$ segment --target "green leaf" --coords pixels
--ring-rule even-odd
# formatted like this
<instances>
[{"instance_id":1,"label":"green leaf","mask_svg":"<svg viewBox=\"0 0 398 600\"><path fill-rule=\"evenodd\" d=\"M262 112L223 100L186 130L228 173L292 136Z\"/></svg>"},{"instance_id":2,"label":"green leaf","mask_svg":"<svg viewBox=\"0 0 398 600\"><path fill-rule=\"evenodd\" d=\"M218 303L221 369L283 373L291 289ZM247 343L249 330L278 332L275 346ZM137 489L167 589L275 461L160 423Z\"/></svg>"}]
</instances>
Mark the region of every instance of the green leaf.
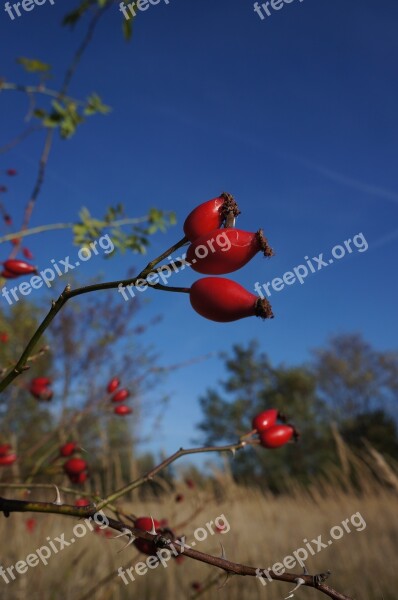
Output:
<instances>
[{"instance_id":1,"label":"green leaf","mask_svg":"<svg viewBox=\"0 0 398 600\"><path fill-rule=\"evenodd\" d=\"M21 64L24 69L28 72L47 72L51 70L51 66L48 64L43 62L36 59L30 59L23 57L17 58L17 63Z\"/></svg>"},{"instance_id":2,"label":"green leaf","mask_svg":"<svg viewBox=\"0 0 398 600\"><path fill-rule=\"evenodd\" d=\"M75 9L69 13L63 18L62 23L63 26L69 26L73 28L74 26L80 19L84 14L90 7L90 6L94 4L93 0L83 0L83 2Z\"/></svg>"},{"instance_id":3,"label":"green leaf","mask_svg":"<svg viewBox=\"0 0 398 600\"><path fill-rule=\"evenodd\" d=\"M87 105L83 111L85 115L90 116L97 113L106 114L111 111L111 108L103 103L101 99L97 94L93 93L88 97L87 101Z\"/></svg>"},{"instance_id":4,"label":"green leaf","mask_svg":"<svg viewBox=\"0 0 398 600\"><path fill-rule=\"evenodd\" d=\"M124 19L123 22L122 27L124 38L128 41L131 39L133 30L133 18L129 18L131 19Z\"/></svg>"}]
</instances>

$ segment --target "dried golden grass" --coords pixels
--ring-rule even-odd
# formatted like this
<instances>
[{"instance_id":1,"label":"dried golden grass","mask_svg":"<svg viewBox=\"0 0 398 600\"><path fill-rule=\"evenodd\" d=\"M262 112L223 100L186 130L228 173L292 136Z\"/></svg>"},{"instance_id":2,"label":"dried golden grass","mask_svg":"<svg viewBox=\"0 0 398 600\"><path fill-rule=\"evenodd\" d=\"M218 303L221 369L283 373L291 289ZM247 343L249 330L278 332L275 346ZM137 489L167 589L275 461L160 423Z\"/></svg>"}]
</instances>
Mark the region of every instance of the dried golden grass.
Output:
<instances>
[{"instance_id":1,"label":"dried golden grass","mask_svg":"<svg viewBox=\"0 0 398 600\"><path fill-rule=\"evenodd\" d=\"M171 525L189 521L192 514L197 516L178 530L178 534L185 533L188 542L192 541L195 529L224 514L230 526L229 533L209 535L205 541L197 543L197 548L212 554L221 554L221 542L230 560L267 568L304 545L303 539L310 541L320 535L323 541L330 539L330 529L359 511L366 523L366 528L360 532L350 523L352 531L308 559L306 564L311 574L331 570L330 585L359 600L397 600L398 572L395 562L398 551L397 474L395 466L369 446L366 456L359 457L344 446L340 446L345 468L331 466L321 479L305 490L295 482L289 482L289 492L278 497L268 492L236 486L228 473L215 472L221 493L215 497L209 490L188 490L180 483L185 500L176 504L174 494L167 498L135 502L122 508L137 515L151 514L156 518L167 518ZM257 579L232 577L224 588L218 589L226 577L218 570L186 558L180 566L172 562L166 569L161 566L143 576L135 575L135 581L126 586L118 576L109 577L94 593L93 588L121 565L133 565L144 558L131 547L118 554L125 540L111 540L94 533L89 534L50 558L47 566L39 565L7 585L0 577L0 599L5 600L119 600L135 598L139 600L184 599L196 597L190 588L193 580L204 584L218 581L199 597L205 600L222 599L235 600L265 598L269 600L282 600L292 588L290 584L275 582L263 586ZM3 567L14 564L54 537L64 533L67 540L71 538L75 520L37 514L38 527L32 535L26 532L25 522L31 515L14 514L8 519L0 519ZM308 600L325 597L314 590L302 587L295 595L296 600ZM349 481L355 473L355 484Z\"/></svg>"}]
</instances>

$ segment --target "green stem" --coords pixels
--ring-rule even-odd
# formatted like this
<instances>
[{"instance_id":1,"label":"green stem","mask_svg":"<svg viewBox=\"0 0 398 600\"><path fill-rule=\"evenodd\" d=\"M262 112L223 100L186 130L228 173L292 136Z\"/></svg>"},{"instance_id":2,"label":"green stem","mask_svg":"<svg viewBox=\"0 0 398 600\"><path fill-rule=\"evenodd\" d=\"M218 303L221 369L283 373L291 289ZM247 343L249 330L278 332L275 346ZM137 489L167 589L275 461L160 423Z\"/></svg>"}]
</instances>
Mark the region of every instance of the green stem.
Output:
<instances>
[{"instance_id":1,"label":"green stem","mask_svg":"<svg viewBox=\"0 0 398 600\"><path fill-rule=\"evenodd\" d=\"M69 284L64 290L56 301L53 301L50 310L31 338L22 354L16 364L11 370L0 382L0 393L9 385L24 371L28 369L27 362L36 345L43 334L58 313L63 307L69 299L92 292L108 289L114 289L131 285L136 285L140 280L145 279L151 272L153 267L161 261L166 256L187 242L185 237L179 241L146 266L137 277L128 279L102 283L85 286L71 291ZM172 289L159 285L151 286L161 290L187 292L188 288L176 288Z\"/></svg>"},{"instance_id":2,"label":"green stem","mask_svg":"<svg viewBox=\"0 0 398 600\"><path fill-rule=\"evenodd\" d=\"M13 233L7 234L1 237L0 238L0 243L9 241L15 238L21 238L52 230L72 229L80 223L54 223L56 224L43 225ZM97 223L99 227L117 227L125 225L136 224L142 223L148 221L148 215L143 217L135 218L127 218L109 222L99 222Z\"/></svg>"},{"instance_id":3,"label":"green stem","mask_svg":"<svg viewBox=\"0 0 398 600\"><path fill-rule=\"evenodd\" d=\"M163 461L145 475L137 479L126 486L121 488L110 495L99 504L97 508L99 510L107 506L108 502L112 502L136 488L153 479L158 473L183 456L202 453L215 452L234 452L247 446L250 443L243 441L239 441L238 443L224 446L212 446L201 448L184 449L182 448Z\"/></svg>"}]
</instances>

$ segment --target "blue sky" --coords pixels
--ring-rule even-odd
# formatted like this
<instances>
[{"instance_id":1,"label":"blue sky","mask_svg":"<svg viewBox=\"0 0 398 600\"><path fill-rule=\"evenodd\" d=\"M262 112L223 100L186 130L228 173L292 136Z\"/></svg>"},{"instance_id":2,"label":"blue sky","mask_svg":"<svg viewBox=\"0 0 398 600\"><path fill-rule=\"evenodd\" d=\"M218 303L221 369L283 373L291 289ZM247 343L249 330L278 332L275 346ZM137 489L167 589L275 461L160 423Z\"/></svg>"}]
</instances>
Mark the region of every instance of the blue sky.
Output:
<instances>
[{"instance_id":1,"label":"blue sky","mask_svg":"<svg viewBox=\"0 0 398 600\"><path fill-rule=\"evenodd\" d=\"M70 93L79 97L95 91L114 109L110 116L93 118L68 142L57 140L49 164L46 182L32 220L31 225L74 220L82 204L101 217L107 206L123 201L130 216L142 216L151 205L176 211L179 225L154 239L151 254L159 253L181 237L181 227L187 213L197 204L225 191L234 194L242 211L237 226L252 232L262 226L277 254L269 262L259 256L231 277L252 291L255 282L266 283L303 263L304 256L330 255L331 248L362 232L369 246L365 253L356 251L306 279L271 295L275 318L271 323L249 318L229 325L206 321L190 309L187 295L162 294L164 319L149 336L165 365L186 360L256 338L275 363L297 364L308 359L310 349L324 344L330 335L357 330L380 350L396 348L396 257L398 241L398 172L397 168L398 90L396 77L398 4L393 0L380 3L375 0L321 2L296 0L261 21L249 0L173 0L150 7L136 19L133 40L127 45L121 35L122 17L116 4L106 14L71 86ZM83 23L72 32L58 27L62 16L74 4L57 0L11 21L0 5L1 75L8 80L27 81L15 58L21 55L53 63L57 83L84 31ZM171 374L164 388L173 397L160 434L150 448L170 452L180 445L188 445L200 416L197 400L208 386L213 386L223 373L217 357ZM8 201L15 219L20 218L33 184L41 139L35 136L0 158L0 169L16 167L21 175L9 183ZM8 92L0 95L1 122L0 146L22 131L27 99ZM70 235L66 232L31 238L29 244L40 268L73 252ZM105 263L98 258L81 267L79 276L88 277L102 268L108 279L123 278L130 266L144 263L140 257L124 256ZM198 277L186 270L175 277L176 284L188 285ZM150 302L142 314L149 318L159 310Z\"/></svg>"}]
</instances>

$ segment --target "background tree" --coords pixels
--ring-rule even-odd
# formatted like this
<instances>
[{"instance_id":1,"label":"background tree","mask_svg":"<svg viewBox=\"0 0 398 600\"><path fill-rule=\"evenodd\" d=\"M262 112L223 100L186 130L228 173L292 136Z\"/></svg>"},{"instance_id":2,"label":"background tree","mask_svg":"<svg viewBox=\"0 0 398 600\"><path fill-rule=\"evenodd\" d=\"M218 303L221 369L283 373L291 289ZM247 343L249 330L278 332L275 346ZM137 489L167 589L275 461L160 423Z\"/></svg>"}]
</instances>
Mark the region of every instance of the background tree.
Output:
<instances>
[{"instance_id":1,"label":"background tree","mask_svg":"<svg viewBox=\"0 0 398 600\"><path fill-rule=\"evenodd\" d=\"M228 378L220 383L221 390L210 389L200 401L204 416L198 427L203 432L205 444L222 443L251 430L251 420L254 415L267 408L275 407L293 421L302 436L299 444L287 446L275 452L264 453L259 449L253 448L230 459L232 471L237 480L268 486L274 490L283 488L283 482L289 475L304 483L309 483L315 476L326 472L331 463L336 461L335 444L330 425L336 423L344 440L358 448L364 448L364 438L382 452L397 458L398 440L396 425L392 416L386 412L393 402L398 373L397 354L389 352L378 352L356 335L345 335L332 339L327 348L314 351L315 361L305 366L301 365L294 367L272 366L266 354L259 352L257 343L253 342L248 347L234 346L231 355L223 355Z\"/></svg>"}]
</instances>

